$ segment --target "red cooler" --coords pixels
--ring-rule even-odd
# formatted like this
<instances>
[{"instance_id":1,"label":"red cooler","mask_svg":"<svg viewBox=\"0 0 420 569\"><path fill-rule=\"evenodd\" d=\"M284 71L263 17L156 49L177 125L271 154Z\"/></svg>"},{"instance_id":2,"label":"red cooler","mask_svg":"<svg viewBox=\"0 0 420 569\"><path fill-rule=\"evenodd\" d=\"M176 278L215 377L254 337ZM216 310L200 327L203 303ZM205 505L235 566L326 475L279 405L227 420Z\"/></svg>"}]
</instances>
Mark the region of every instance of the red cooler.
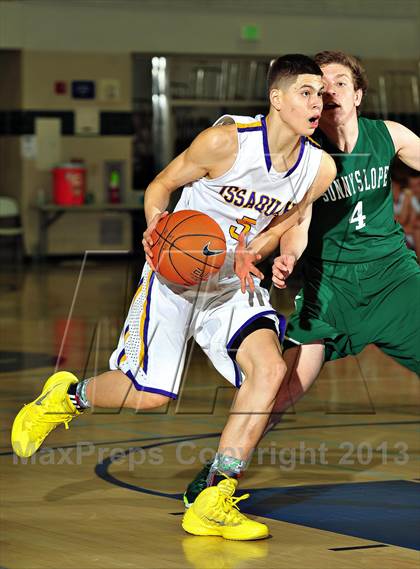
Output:
<instances>
[{"instance_id":1,"label":"red cooler","mask_svg":"<svg viewBox=\"0 0 420 569\"><path fill-rule=\"evenodd\" d=\"M67 164L62 164L53 169L53 200L55 204L62 205L80 205L84 203L85 199L85 192L86 186L85 182L86 178L86 169L82 164L74 163L65 163Z\"/></svg>"}]
</instances>

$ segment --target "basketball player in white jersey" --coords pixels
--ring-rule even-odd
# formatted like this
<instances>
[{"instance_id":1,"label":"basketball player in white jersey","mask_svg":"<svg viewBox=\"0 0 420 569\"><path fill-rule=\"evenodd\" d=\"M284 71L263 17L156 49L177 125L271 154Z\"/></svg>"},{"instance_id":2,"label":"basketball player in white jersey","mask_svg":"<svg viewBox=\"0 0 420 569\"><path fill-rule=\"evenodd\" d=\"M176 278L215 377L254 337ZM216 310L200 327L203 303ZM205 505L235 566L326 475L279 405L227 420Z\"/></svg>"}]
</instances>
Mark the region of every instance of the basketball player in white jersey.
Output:
<instances>
[{"instance_id":1,"label":"basketball player in white jersey","mask_svg":"<svg viewBox=\"0 0 420 569\"><path fill-rule=\"evenodd\" d=\"M81 381L69 372L57 372L47 381L40 396L17 414L12 431L12 446L19 456L29 456L37 450L49 432L61 423L67 424L88 407L151 409L165 404L178 393L188 338L194 337L220 373L230 382L239 388L209 478L209 486L197 499L184 518L183 529L197 535L220 535L228 539L244 540L268 537L268 526L249 519L239 512L233 497L239 475L260 438L286 370L279 343L279 317L270 304L267 291L259 286L260 272L248 260L266 255L286 232L306 234L309 226L312 202L328 188L336 173L333 160L308 139L317 127L322 108L322 84L320 68L304 55L288 55L272 62L268 76L270 107L268 115L254 118L226 116L196 137L189 148L171 162L150 184L145 194L145 213L148 226L143 241L147 260L116 349L109 360L112 371ZM151 234L159 219L165 214L171 194L180 186L185 186L177 208L203 211L215 219L224 231L228 252L226 264L202 289L187 289L169 284L152 269ZM252 243L252 254L246 255L245 240ZM238 252L234 267L235 248Z\"/></svg>"}]
</instances>

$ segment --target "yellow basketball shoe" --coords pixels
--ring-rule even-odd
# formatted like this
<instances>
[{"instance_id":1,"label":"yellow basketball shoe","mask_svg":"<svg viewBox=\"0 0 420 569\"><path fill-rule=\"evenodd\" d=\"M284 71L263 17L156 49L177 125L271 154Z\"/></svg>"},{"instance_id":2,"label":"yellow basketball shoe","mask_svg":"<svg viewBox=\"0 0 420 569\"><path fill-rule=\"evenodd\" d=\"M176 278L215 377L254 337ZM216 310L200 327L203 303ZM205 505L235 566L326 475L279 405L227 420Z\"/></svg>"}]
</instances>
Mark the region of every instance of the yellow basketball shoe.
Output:
<instances>
[{"instance_id":1,"label":"yellow basketball shoe","mask_svg":"<svg viewBox=\"0 0 420 569\"><path fill-rule=\"evenodd\" d=\"M205 536L219 536L231 540L254 540L269 537L269 531L267 525L251 520L240 512L237 503L242 500L248 498L248 494L238 498L233 497L237 484L237 479L227 478L215 486L209 487L202 491L183 517L182 526L185 531L194 535Z\"/></svg>"},{"instance_id":2,"label":"yellow basketball shoe","mask_svg":"<svg viewBox=\"0 0 420 569\"><path fill-rule=\"evenodd\" d=\"M70 401L67 391L70 385L78 382L77 377L68 372L62 371L54 374L47 380L39 397L23 407L14 420L11 436L12 447L16 455L26 458L35 453L49 433L59 425L63 423L68 430L68 423L80 413Z\"/></svg>"}]
</instances>

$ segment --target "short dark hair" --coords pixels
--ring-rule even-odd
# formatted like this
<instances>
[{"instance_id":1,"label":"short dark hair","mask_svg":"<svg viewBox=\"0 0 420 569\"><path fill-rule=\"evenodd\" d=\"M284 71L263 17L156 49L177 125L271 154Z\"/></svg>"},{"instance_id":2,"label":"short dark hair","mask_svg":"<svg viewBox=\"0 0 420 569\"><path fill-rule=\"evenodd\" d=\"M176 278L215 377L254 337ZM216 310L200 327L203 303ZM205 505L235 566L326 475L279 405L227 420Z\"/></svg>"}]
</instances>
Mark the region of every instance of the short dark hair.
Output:
<instances>
[{"instance_id":1,"label":"short dark hair","mask_svg":"<svg viewBox=\"0 0 420 569\"><path fill-rule=\"evenodd\" d=\"M269 68L267 76L267 85L268 97L272 88L276 88L283 79L291 79L301 74L312 74L322 76L322 71L315 61L309 57L301 54L287 54L272 61Z\"/></svg>"},{"instance_id":2,"label":"short dark hair","mask_svg":"<svg viewBox=\"0 0 420 569\"><path fill-rule=\"evenodd\" d=\"M321 67L328 64L334 64L332 63L341 64L351 70L355 90L361 89L363 94L366 93L368 86L368 82L365 70L359 60L353 56L340 51L323 51L316 54L314 58L315 62Z\"/></svg>"}]
</instances>

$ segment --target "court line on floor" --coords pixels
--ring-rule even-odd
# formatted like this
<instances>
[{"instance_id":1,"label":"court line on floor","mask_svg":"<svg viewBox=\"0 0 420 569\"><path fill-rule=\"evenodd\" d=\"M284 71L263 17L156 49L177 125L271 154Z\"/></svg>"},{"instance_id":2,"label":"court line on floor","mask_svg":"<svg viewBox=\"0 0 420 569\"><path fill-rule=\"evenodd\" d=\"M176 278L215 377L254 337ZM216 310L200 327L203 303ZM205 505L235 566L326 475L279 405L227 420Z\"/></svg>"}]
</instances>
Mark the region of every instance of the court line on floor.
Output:
<instances>
[{"instance_id":1,"label":"court line on floor","mask_svg":"<svg viewBox=\"0 0 420 569\"><path fill-rule=\"evenodd\" d=\"M122 481L110 474L108 469L114 460L120 460L124 456L128 456L131 452L141 450L165 446L172 444L194 440L219 437L221 433L219 433L196 435L192 437L184 436L176 441L172 440L138 447L127 448L123 453L117 453L108 457L96 465L94 471L97 476L106 482L127 489L151 495L175 499L179 499L179 494L176 494L152 490Z\"/></svg>"},{"instance_id":2,"label":"court line on floor","mask_svg":"<svg viewBox=\"0 0 420 569\"><path fill-rule=\"evenodd\" d=\"M329 548L330 551L347 551L354 550L369 549L378 548L389 547L389 545L387 544L374 544L372 545L357 546L345 547L341 547Z\"/></svg>"},{"instance_id":3,"label":"court line on floor","mask_svg":"<svg viewBox=\"0 0 420 569\"><path fill-rule=\"evenodd\" d=\"M169 441L126 449L123 453L119 452L103 460L97 464L94 471L97 476L106 482L122 488L153 496L182 500L182 493L171 493L152 490L120 480L114 476L109 472L109 468L115 460L119 460L124 456L128 456L131 452L141 450L169 445L174 443L192 440L185 437L176 441ZM363 546L359 546L338 548L328 548L332 551L341 551L355 549L368 549L372 547L386 547L390 545L395 545L409 549L418 549L417 546L413 547L410 545L403 544L391 540L389 544L381 542L386 541L387 543L388 539L377 539L368 535L361 535L360 534L342 530L336 530L337 534L355 537L366 540L373 541L377 543ZM274 517L268 513L252 511L252 513L262 516L317 529L329 531L335 531L330 528L302 522L303 521L290 520ZM320 484L319 488L331 486L348 487L349 485L345 483L337 483L332 485ZM375 484L377 481L368 481L366 482L356 483L363 486L371 483ZM181 512L169 512L169 514L176 516L181 514ZM311 487L301 486L297 489L301 491ZM259 490L258 491L274 490L271 488ZM286 491L293 489L293 487L287 487ZM203 435L203 438L209 438ZM281 487L275 490L279 490L283 487ZM258 490L253 489L255 493ZM195 439L201 438L197 436ZM250 488L245 491L250 491Z\"/></svg>"}]
</instances>

